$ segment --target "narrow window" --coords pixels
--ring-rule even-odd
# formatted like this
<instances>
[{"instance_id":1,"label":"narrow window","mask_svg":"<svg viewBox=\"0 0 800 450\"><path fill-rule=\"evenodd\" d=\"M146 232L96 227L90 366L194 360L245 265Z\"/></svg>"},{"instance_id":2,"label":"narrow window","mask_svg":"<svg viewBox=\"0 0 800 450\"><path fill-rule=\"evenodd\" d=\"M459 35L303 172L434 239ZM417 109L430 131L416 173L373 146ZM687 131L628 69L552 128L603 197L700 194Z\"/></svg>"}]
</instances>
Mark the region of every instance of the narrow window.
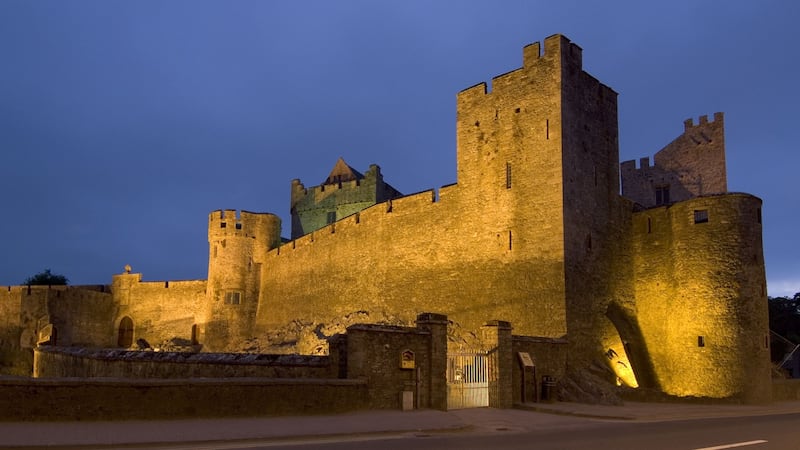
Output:
<instances>
[{"instance_id":1,"label":"narrow window","mask_svg":"<svg viewBox=\"0 0 800 450\"><path fill-rule=\"evenodd\" d=\"M647 232L649 235L652 231L652 226L651 219L649 216L647 219Z\"/></svg>"},{"instance_id":2,"label":"narrow window","mask_svg":"<svg viewBox=\"0 0 800 450\"><path fill-rule=\"evenodd\" d=\"M509 230L508 235L508 249L511 250L512 250L512 232L513 231Z\"/></svg>"},{"instance_id":3,"label":"narrow window","mask_svg":"<svg viewBox=\"0 0 800 450\"><path fill-rule=\"evenodd\" d=\"M226 228L226 222L221 222L220 224L220 228Z\"/></svg>"},{"instance_id":4,"label":"narrow window","mask_svg":"<svg viewBox=\"0 0 800 450\"><path fill-rule=\"evenodd\" d=\"M165 281L164 286L165 288L169 288L169 281Z\"/></svg>"},{"instance_id":5,"label":"narrow window","mask_svg":"<svg viewBox=\"0 0 800 450\"><path fill-rule=\"evenodd\" d=\"M191 328L191 341L192 345L198 345L199 342L198 337L198 328L197 324L193 324Z\"/></svg>"},{"instance_id":6,"label":"narrow window","mask_svg":"<svg viewBox=\"0 0 800 450\"><path fill-rule=\"evenodd\" d=\"M327 224L331 224L335 222L336 220L336 212L334 211L332 211L327 213Z\"/></svg>"},{"instance_id":7,"label":"narrow window","mask_svg":"<svg viewBox=\"0 0 800 450\"><path fill-rule=\"evenodd\" d=\"M698 347L705 347L705 340L704 336L698 336L697 343L698 343Z\"/></svg>"},{"instance_id":8,"label":"narrow window","mask_svg":"<svg viewBox=\"0 0 800 450\"><path fill-rule=\"evenodd\" d=\"M657 206L669 204L670 202L670 198L669 185L655 186L655 201Z\"/></svg>"},{"instance_id":9,"label":"narrow window","mask_svg":"<svg viewBox=\"0 0 800 450\"><path fill-rule=\"evenodd\" d=\"M355 218L355 223L358 224L360 223L360 213L356 213Z\"/></svg>"},{"instance_id":10,"label":"narrow window","mask_svg":"<svg viewBox=\"0 0 800 450\"><path fill-rule=\"evenodd\" d=\"M507 162L506 165L506 188L509 189L511 188L511 166L509 162Z\"/></svg>"},{"instance_id":11,"label":"narrow window","mask_svg":"<svg viewBox=\"0 0 800 450\"><path fill-rule=\"evenodd\" d=\"M765 348L769 348L769 336L767 335L765 335L765 341L764 339L765 344Z\"/></svg>"},{"instance_id":12,"label":"narrow window","mask_svg":"<svg viewBox=\"0 0 800 450\"><path fill-rule=\"evenodd\" d=\"M707 210L695 210L694 213L694 222L695 224L706 223L709 221L708 212Z\"/></svg>"},{"instance_id":13,"label":"narrow window","mask_svg":"<svg viewBox=\"0 0 800 450\"><path fill-rule=\"evenodd\" d=\"M225 304L235 305L239 305L241 302L241 293L239 292L234 291L230 291L225 293Z\"/></svg>"},{"instance_id":14,"label":"narrow window","mask_svg":"<svg viewBox=\"0 0 800 450\"><path fill-rule=\"evenodd\" d=\"M549 119L546 119L546 139L550 140L549 139Z\"/></svg>"},{"instance_id":15,"label":"narrow window","mask_svg":"<svg viewBox=\"0 0 800 450\"><path fill-rule=\"evenodd\" d=\"M590 253L592 250L592 239L591 234L587 234L586 238L585 239L585 249L587 253Z\"/></svg>"},{"instance_id":16,"label":"narrow window","mask_svg":"<svg viewBox=\"0 0 800 450\"><path fill-rule=\"evenodd\" d=\"M235 229L240 230L242 229L242 224L240 223L236 223L235 225Z\"/></svg>"},{"instance_id":17,"label":"narrow window","mask_svg":"<svg viewBox=\"0 0 800 450\"><path fill-rule=\"evenodd\" d=\"M387 205L387 213L391 213L392 211L392 200L388 200Z\"/></svg>"}]
</instances>

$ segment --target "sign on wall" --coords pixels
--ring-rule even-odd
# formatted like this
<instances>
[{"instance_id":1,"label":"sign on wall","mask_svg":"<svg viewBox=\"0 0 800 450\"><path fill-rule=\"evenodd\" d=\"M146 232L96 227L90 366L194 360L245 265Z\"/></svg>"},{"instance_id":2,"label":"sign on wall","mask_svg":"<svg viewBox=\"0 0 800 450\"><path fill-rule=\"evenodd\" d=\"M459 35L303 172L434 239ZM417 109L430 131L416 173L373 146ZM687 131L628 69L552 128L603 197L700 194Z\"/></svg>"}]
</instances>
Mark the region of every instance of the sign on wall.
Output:
<instances>
[{"instance_id":1,"label":"sign on wall","mask_svg":"<svg viewBox=\"0 0 800 450\"><path fill-rule=\"evenodd\" d=\"M400 369L415 369L415 355L413 351L409 349L401 351L400 360Z\"/></svg>"}]
</instances>

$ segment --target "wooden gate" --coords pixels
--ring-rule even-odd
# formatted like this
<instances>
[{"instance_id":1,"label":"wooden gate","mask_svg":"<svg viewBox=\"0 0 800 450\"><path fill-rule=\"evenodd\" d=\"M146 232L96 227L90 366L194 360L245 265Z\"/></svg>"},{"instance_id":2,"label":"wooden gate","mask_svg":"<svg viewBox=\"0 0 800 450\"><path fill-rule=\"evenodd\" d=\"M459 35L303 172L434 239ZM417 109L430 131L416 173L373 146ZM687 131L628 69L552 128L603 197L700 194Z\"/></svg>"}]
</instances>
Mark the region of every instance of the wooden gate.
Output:
<instances>
[{"instance_id":1,"label":"wooden gate","mask_svg":"<svg viewBox=\"0 0 800 450\"><path fill-rule=\"evenodd\" d=\"M482 407L489 407L489 389L492 358L485 352L472 352L449 353L447 369L447 410Z\"/></svg>"}]
</instances>

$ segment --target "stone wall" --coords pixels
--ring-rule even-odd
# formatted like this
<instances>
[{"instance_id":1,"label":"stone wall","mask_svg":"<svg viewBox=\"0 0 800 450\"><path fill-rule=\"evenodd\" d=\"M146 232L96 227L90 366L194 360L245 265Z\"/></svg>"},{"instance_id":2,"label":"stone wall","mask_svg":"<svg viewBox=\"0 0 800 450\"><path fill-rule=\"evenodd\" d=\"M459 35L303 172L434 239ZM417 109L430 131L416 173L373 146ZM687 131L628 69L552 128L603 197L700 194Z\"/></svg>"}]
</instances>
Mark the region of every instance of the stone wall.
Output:
<instances>
[{"instance_id":1,"label":"stone wall","mask_svg":"<svg viewBox=\"0 0 800 450\"><path fill-rule=\"evenodd\" d=\"M0 420L12 421L63 420L140 420L197 418L248 417L282 415L330 414L366 408L366 383L362 380L316 379L276 379L254 378L145 380L77 378L73 379L0 379Z\"/></svg>"},{"instance_id":2,"label":"stone wall","mask_svg":"<svg viewBox=\"0 0 800 450\"><path fill-rule=\"evenodd\" d=\"M212 212L209 216L208 231L209 248L208 267L208 281L203 305L198 318L200 341L211 351L232 351L232 344L253 336L254 319L259 306L270 294L260 290L262 269L266 253L280 244L281 219L270 213L255 213L244 211L225 210Z\"/></svg>"},{"instance_id":3,"label":"stone wall","mask_svg":"<svg viewBox=\"0 0 800 450\"><path fill-rule=\"evenodd\" d=\"M512 375L513 403L534 402L542 400L542 385L544 377L550 377L555 381L562 380L565 376L568 346L568 342L564 339L541 338L515 335L512 339L512 357L514 358ZM520 352L528 353L533 361L535 369L527 369L523 377L523 365L519 356Z\"/></svg>"},{"instance_id":4,"label":"stone wall","mask_svg":"<svg viewBox=\"0 0 800 450\"><path fill-rule=\"evenodd\" d=\"M305 187L298 178L292 181L290 210L292 215L291 230L291 238L295 239L330 224L329 214L333 214L336 221L354 214L375 204L384 202L403 195L384 181L379 165L372 164L360 179L361 174L351 172L355 179L340 180L327 180L323 184L309 188ZM334 172L340 167L350 169L341 158L334 168Z\"/></svg>"},{"instance_id":5,"label":"stone wall","mask_svg":"<svg viewBox=\"0 0 800 450\"><path fill-rule=\"evenodd\" d=\"M446 399L447 317L434 314L423 314L418 319L416 328L392 326L368 325L356 325L348 327L345 340L339 342L335 353L347 356L339 357L346 360L346 377L367 380L369 404L372 408L401 408L401 396L404 391L412 393L414 399L413 406L419 408L446 409ZM413 367L402 367L402 357L410 351L413 356Z\"/></svg>"},{"instance_id":6,"label":"stone wall","mask_svg":"<svg viewBox=\"0 0 800 450\"><path fill-rule=\"evenodd\" d=\"M800 379L772 379L772 401L796 401L800 400Z\"/></svg>"},{"instance_id":7,"label":"stone wall","mask_svg":"<svg viewBox=\"0 0 800 450\"><path fill-rule=\"evenodd\" d=\"M698 124L694 124L692 119L687 119L684 123L684 132L669 144L655 154L654 164L650 165L649 158L641 158L637 169L635 160L626 161L621 164L623 195L645 207L649 207L686 200L698 196L727 192L727 183L725 162L724 131L723 113L719 112L714 114L714 121L709 121L707 116L700 116ZM663 190L657 197L656 189ZM669 194L664 194L663 189L668 190Z\"/></svg>"},{"instance_id":8,"label":"stone wall","mask_svg":"<svg viewBox=\"0 0 800 450\"><path fill-rule=\"evenodd\" d=\"M115 300L113 314L106 322L111 330L103 339L92 343L93 347L120 347L118 332L122 318L129 317L133 324L133 341L143 339L153 346L158 346L162 341L173 338L179 338L191 341L193 337L193 327L198 321L198 317L206 303L206 288L207 284L205 280L189 281L163 281L141 282L142 275L137 273L114 275L112 289Z\"/></svg>"},{"instance_id":9,"label":"stone wall","mask_svg":"<svg viewBox=\"0 0 800 450\"><path fill-rule=\"evenodd\" d=\"M697 198L665 207L645 210L634 215L634 260L637 315L636 319L641 331L644 345L656 377L656 386L669 394L685 396L725 397L738 396L747 401L769 401L770 369L767 302L761 236L760 199L746 194L727 194Z\"/></svg>"},{"instance_id":10,"label":"stone wall","mask_svg":"<svg viewBox=\"0 0 800 450\"><path fill-rule=\"evenodd\" d=\"M374 206L271 251L263 266L261 291L269 294L259 310L257 329L266 330L300 318L313 318L321 323L360 310L394 315L409 325L421 310L441 311L467 329L478 329L488 317L512 321L520 334L556 337L566 334L564 230L564 163L561 152L564 114L561 103L562 72L581 71L579 49L559 35L545 39L544 53L525 48L522 68L494 78L489 92L484 83L457 94L458 183L436 191L427 191ZM599 155L598 180L606 184L615 179L615 154ZM601 154L616 143L615 134L609 138L599 129L597 133L609 142L596 151ZM615 97L609 93L601 108L611 114ZM595 94L601 86L588 75L574 75L585 78ZM606 197L614 187L606 185L598 196ZM604 119L603 125L616 125L615 119Z\"/></svg>"},{"instance_id":11,"label":"stone wall","mask_svg":"<svg viewBox=\"0 0 800 450\"><path fill-rule=\"evenodd\" d=\"M55 328L54 340L62 345L90 345L107 340L112 333L111 318L113 314L114 302L107 286L16 286L0 287L0 373L4 374L28 376L32 373L33 354L32 350L36 345L41 331L50 324Z\"/></svg>"},{"instance_id":12,"label":"stone wall","mask_svg":"<svg viewBox=\"0 0 800 450\"><path fill-rule=\"evenodd\" d=\"M34 377L123 378L137 379L160 378L227 378L242 377L265 378L335 378L338 374L338 368L332 367L329 358L317 356L284 355L233 354L156 352L150 351L128 351L109 349L90 349L41 346L34 350Z\"/></svg>"}]
</instances>

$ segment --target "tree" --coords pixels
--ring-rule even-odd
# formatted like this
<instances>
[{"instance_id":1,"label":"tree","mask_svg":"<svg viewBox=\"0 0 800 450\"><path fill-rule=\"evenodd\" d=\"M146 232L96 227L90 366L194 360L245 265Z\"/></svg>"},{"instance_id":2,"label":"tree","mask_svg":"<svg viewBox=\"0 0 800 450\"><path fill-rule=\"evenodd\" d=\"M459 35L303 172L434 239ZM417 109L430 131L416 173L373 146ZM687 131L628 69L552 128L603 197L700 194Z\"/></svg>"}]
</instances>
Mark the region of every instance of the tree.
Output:
<instances>
[{"instance_id":1,"label":"tree","mask_svg":"<svg viewBox=\"0 0 800 450\"><path fill-rule=\"evenodd\" d=\"M769 297L768 301L769 313L769 326L771 330L787 340L800 345L800 293L796 293L793 297ZM785 354L793 349L793 346L783 340L774 340L771 349L773 362L782 360Z\"/></svg>"},{"instance_id":2,"label":"tree","mask_svg":"<svg viewBox=\"0 0 800 450\"><path fill-rule=\"evenodd\" d=\"M53 274L50 269L45 269L44 271L29 277L24 281L23 285L68 285L68 279L63 275Z\"/></svg>"}]
</instances>

